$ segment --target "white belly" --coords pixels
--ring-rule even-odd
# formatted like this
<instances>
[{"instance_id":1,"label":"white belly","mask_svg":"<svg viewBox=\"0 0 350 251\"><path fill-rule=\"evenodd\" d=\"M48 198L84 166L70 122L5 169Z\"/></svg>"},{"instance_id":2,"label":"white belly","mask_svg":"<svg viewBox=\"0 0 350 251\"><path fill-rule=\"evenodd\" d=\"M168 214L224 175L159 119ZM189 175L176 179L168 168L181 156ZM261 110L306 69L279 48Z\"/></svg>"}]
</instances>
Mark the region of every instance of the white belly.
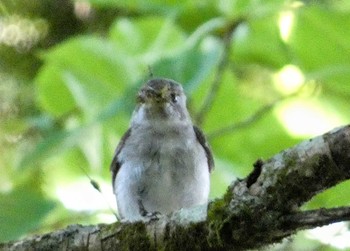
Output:
<instances>
[{"instance_id":1,"label":"white belly","mask_svg":"<svg viewBox=\"0 0 350 251\"><path fill-rule=\"evenodd\" d=\"M129 151L125 151L120 156L122 166L116 177L115 190L120 217L130 220L136 220L140 219L139 201L141 201L144 208L148 213L157 212L164 214L184 208L206 203L208 199L210 185L208 164L204 149L197 141L194 135L189 138L181 137L181 135L169 134L168 138L160 137L150 137L153 135L148 135L147 140L145 144L139 144L140 140L146 140L145 138L131 138L128 143L132 146Z\"/></svg>"}]
</instances>

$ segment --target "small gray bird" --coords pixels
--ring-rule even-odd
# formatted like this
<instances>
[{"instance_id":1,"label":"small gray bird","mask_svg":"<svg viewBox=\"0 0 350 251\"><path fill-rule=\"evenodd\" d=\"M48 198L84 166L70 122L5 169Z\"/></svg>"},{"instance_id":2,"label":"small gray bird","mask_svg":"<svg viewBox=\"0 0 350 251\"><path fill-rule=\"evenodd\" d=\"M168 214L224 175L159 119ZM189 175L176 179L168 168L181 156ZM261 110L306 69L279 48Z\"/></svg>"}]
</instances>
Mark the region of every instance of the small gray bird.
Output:
<instances>
[{"instance_id":1,"label":"small gray bird","mask_svg":"<svg viewBox=\"0 0 350 251\"><path fill-rule=\"evenodd\" d=\"M215 167L211 151L203 134L199 128L193 125L186 107L186 97L181 85L170 79L151 79L140 90L137 97L138 104L133 113L130 127L124 135L116 149L111 167L113 187L117 203L119 216L124 220L133 221L141 220L146 216L151 216L157 213L166 214L180 209L207 203L210 186L209 173Z\"/></svg>"}]
</instances>

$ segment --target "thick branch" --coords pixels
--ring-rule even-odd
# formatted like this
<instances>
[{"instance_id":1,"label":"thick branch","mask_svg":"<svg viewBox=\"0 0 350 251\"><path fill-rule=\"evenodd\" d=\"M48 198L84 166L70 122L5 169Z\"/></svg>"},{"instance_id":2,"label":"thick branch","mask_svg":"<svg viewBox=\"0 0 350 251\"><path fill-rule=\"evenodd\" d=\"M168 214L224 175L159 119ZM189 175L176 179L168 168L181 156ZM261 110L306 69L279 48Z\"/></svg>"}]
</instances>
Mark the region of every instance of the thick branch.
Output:
<instances>
[{"instance_id":1,"label":"thick branch","mask_svg":"<svg viewBox=\"0 0 350 251\"><path fill-rule=\"evenodd\" d=\"M78 226L70 227L64 230L14 243L0 244L0 250L62 250L82 249L105 250L152 250L156 249L175 250L191 250L195 249L216 250L234 249L239 250L254 249L277 242L301 229L311 228L342 220L349 220L349 208L322 209L313 211L300 212L300 206L322 191L350 178L350 126L345 126L310 140L305 141L294 147L283 151L265 162L259 161L255 164L253 173L243 180L232 183L224 197L216 200L204 206L176 212L169 216L165 216L155 221L131 223L122 223L118 222L114 224L84 227Z\"/></svg>"},{"instance_id":2,"label":"thick branch","mask_svg":"<svg viewBox=\"0 0 350 251\"><path fill-rule=\"evenodd\" d=\"M320 192L335 185L340 182L350 178L350 126L340 128L336 129L321 136L305 141L294 147L283 151L265 162L263 166L261 174L253 185L249 188L250 193L271 204L270 207L281 209L288 211L292 208L296 208L308 201L315 195Z\"/></svg>"}]
</instances>

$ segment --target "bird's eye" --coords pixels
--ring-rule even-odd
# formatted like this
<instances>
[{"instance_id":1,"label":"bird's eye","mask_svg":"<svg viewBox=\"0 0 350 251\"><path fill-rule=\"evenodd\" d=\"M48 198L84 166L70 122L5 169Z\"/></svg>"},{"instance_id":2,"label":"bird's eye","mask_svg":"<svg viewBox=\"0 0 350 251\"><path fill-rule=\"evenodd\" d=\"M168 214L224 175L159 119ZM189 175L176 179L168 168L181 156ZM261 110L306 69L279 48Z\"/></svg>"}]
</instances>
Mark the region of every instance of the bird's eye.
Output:
<instances>
[{"instance_id":1,"label":"bird's eye","mask_svg":"<svg viewBox=\"0 0 350 251\"><path fill-rule=\"evenodd\" d=\"M176 103L178 100L178 95L177 95L174 93L171 94L171 99L173 103Z\"/></svg>"}]
</instances>

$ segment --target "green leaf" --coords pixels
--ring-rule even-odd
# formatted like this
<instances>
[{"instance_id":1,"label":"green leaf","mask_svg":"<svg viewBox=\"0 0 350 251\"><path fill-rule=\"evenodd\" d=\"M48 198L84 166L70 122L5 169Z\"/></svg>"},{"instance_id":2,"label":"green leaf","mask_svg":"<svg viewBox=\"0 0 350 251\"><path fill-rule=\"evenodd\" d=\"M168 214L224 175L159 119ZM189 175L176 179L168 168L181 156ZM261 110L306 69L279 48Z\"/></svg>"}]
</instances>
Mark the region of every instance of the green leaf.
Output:
<instances>
[{"instance_id":1,"label":"green leaf","mask_svg":"<svg viewBox=\"0 0 350 251\"><path fill-rule=\"evenodd\" d=\"M119 19L112 27L110 31L110 38L119 48L129 55L137 56L142 62L150 64L161 56L172 54L176 54L176 51L183 46L184 38L184 34L174 23L174 18L152 17L153 16L136 19L137 20L123 19Z\"/></svg>"},{"instance_id":2,"label":"green leaf","mask_svg":"<svg viewBox=\"0 0 350 251\"><path fill-rule=\"evenodd\" d=\"M74 98L65 84L62 78L61 74L61 70L59 67L52 65L45 65L38 74L36 78L37 94L37 99L40 107L48 112L53 115L58 117L72 110L75 106Z\"/></svg>"},{"instance_id":3,"label":"green leaf","mask_svg":"<svg viewBox=\"0 0 350 251\"><path fill-rule=\"evenodd\" d=\"M187 5L179 12L178 17L178 22L181 27L188 32L193 32L199 28L208 21L216 18L220 16L219 10L218 9L220 5L220 1L214 1L209 0L205 1L188 1Z\"/></svg>"},{"instance_id":4,"label":"green leaf","mask_svg":"<svg viewBox=\"0 0 350 251\"><path fill-rule=\"evenodd\" d=\"M317 195L305 205L305 208L310 209L317 209L321 207L331 208L336 207L347 205L350 203L350 199L348 195L348 191L350 191L350 181L346 181L341 183L336 186L329 189Z\"/></svg>"},{"instance_id":5,"label":"green leaf","mask_svg":"<svg viewBox=\"0 0 350 251\"><path fill-rule=\"evenodd\" d=\"M222 54L222 43L213 38L207 38L197 45L173 57L165 58L157 62L153 67L154 75L158 77L164 77L173 79L183 84L188 94L190 95L197 89L201 82L205 80L213 71L217 65Z\"/></svg>"},{"instance_id":6,"label":"green leaf","mask_svg":"<svg viewBox=\"0 0 350 251\"><path fill-rule=\"evenodd\" d=\"M332 83L350 82L350 65L349 61L350 55L350 31L349 29L350 25L349 12L338 11L331 9L327 9L315 6L302 8L296 13L296 21L290 40L290 45L293 50L297 61L300 66L308 75L311 78Z\"/></svg>"},{"instance_id":7,"label":"green leaf","mask_svg":"<svg viewBox=\"0 0 350 251\"><path fill-rule=\"evenodd\" d=\"M86 139L89 139L89 135L90 131L93 127L110 119L123 110L123 105L120 99L113 102L100 111L98 116L86 124L76 128L68 130L59 131L52 133L36 145L33 150L24 155L22 159L19 163L19 168L25 168L32 167L40 161L46 158L50 157L54 154L56 155L61 152L66 151L70 149L75 146L77 146L81 143L87 144ZM96 163L94 159L86 158L90 159L91 163ZM97 158L101 158L98 155Z\"/></svg>"},{"instance_id":8,"label":"green leaf","mask_svg":"<svg viewBox=\"0 0 350 251\"><path fill-rule=\"evenodd\" d=\"M228 133L216 138L212 138L210 142L217 158L231 162L235 169L235 173L241 177L248 174L252 170L253 164L259 157L266 158L272 156L287 147L292 145L298 141L290 137L278 121L271 110L260 119L239 129L233 130ZM235 124L248 119L256 113L255 112L271 102L265 100L266 96L265 93L271 95L269 90L264 91L261 87L261 83L251 84L248 89L244 83L240 85L231 72L229 71L224 74L218 94L214 103L210 111L206 116L205 130L207 135L227 126ZM256 89L260 91L260 98L254 97Z\"/></svg>"},{"instance_id":9,"label":"green leaf","mask_svg":"<svg viewBox=\"0 0 350 251\"><path fill-rule=\"evenodd\" d=\"M228 0L223 0L219 6L221 11L227 16L233 18L240 18L242 17L250 19L258 18L262 17L271 16L278 12L281 8L286 5L286 1L276 0L234 0L236 1Z\"/></svg>"},{"instance_id":10,"label":"green leaf","mask_svg":"<svg viewBox=\"0 0 350 251\"><path fill-rule=\"evenodd\" d=\"M125 64L127 57L118 50L114 44L103 39L92 37L78 37L60 45L46 53L44 57L46 64L41 70L36 81L38 88L38 98L41 105L45 110L56 116L63 114L76 106L82 109L86 117L93 117L96 112L117 97L122 96L126 85L138 77L132 69L132 65Z\"/></svg>"},{"instance_id":11,"label":"green leaf","mask_svg":"<svg viewBox=\"0 0 350 251\"><path fill-rule=\"evenodd\" d=\"M37 229L40 225L43 219L54 207L55 203L48 199L31 183L26 183L14 188L11 192L0 194L0 242L16 239L29 231Z\"/></svg>"},{"instance_id":12,"label":"green leaf","mask_svg":"<svg viewBox=\"0 0 350 251\"><path fill-rule=\"evenodd\" d=\"M233 168L232 163L218 158L215 158L215 168L213 172L211 173L210 178L211 183L210 190L210 198L217 198L221 196L227 191L227 187L231 184L233 180L237 178L237 173L235 172L236 168Z\"/></svg>"},{"instance_id":13,"label":"green leaf","mask_svg":"<svg viewBox=\"0 0 350 251\"><path fill-rule=\"evenodd\" d=\"M157 11L170 12L174 10L176 10L182 7L187 1L183 1L169 0L165 1L159 0L131 0L125 1L105 0L87 0L91 3L97 6L104 7L114 7L137 11L135 10L142 11Z\"/></svg>"},{"instance_id":14,"label":"green leaf","mask_svg":"<svg viewBox=\"0 0 350 251\"><path fill-rule=\"evenodd\" d=\"M31 166L35 166L40 161L44 159L49 157L54 154L59 154L63 151L69 150L72 147L78 144L81 138L86 137L84 134L84 128L78 128L68 131L59 131L51 134L36 145L33 150L25 154L19 164L19 168L26 168Z\"/></svg>"},{"instance_id":15,"label":"green leaf","mask_svg":"<svg viewBox=\"0 0 350 251\"><path fill-rule=\"evenodd\" d=\"M236 65L252 64L256 64L273 69L279 69L290 61L289 58L288 52L281 38L277 24L277 15L272 15L263 18L255 19L242 23L234 34L233 45L231 56L232 60L238 64Z\"/></svg>"},{"instance_id":16,"label":"green leaf","mask_svg":"<svg viewBox=\"0 0 350 251\"><path fill-rule=\"evenodd\" d=\"M102 127L97 125L93 126L90 126L86 133L90 136L86 137L82 137L79 142L80 149L81 149L84 154L85 157L88 162L90 167L96 169L101 168L102 164L102 159L103 155L102 152L103 134Z\"/></svg>"}]
</instances>

